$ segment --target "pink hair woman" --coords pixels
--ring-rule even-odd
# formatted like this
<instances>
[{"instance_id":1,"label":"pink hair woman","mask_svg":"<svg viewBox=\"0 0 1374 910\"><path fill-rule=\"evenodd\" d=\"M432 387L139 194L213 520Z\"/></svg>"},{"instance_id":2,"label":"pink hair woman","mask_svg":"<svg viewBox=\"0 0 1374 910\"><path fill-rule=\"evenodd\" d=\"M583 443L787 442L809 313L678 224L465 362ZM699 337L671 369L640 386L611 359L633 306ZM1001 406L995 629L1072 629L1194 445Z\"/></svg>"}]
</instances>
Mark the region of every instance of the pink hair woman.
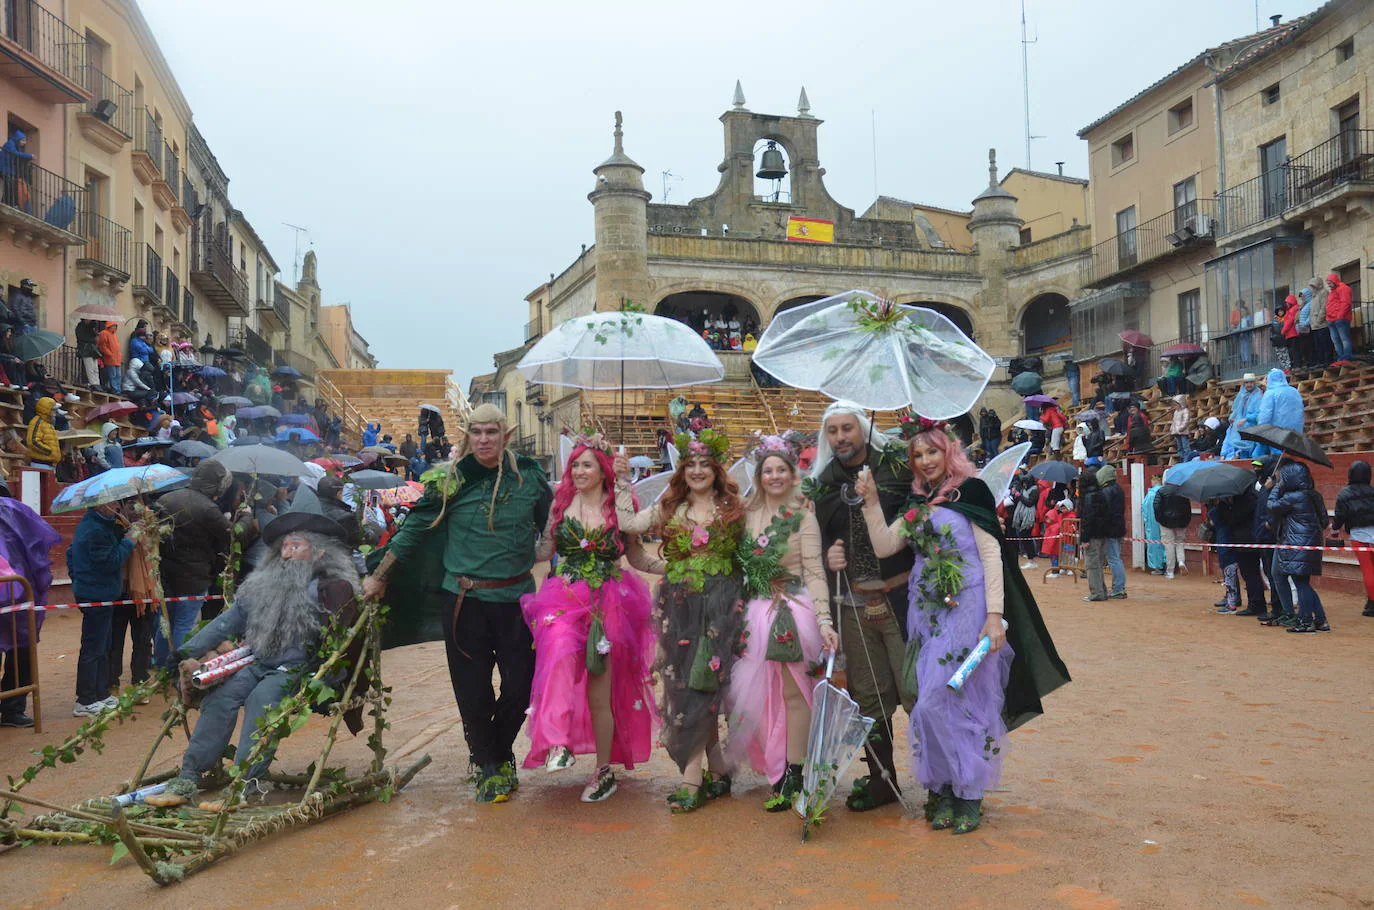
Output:
<instances>
[{"instance_id":1,"label":"pink hair woman","mask_svg":"<svg viewBox=\"0 0 1374 910\"><path fill-rule=\"evenodd\" d=\"M596 438L579 438L568 460L535 558L543 560L558 552L558 564L537 592L521 597L521 607L534 638L536 658L528 725L531 747L523 767L543 766L552 773L571 767L577 754L595 754L597 766L580 799L594 803L609 798L617 788L612 762L631 769L651 754L654 714L649 665L654 641L650 623L651 601L646 582L620 565L624 554L635 568L661 573L663 562L651 558L640 544L638 535L622 536L617 521L617 487L610 454ZM633 508L628 486L620 491L626 508Z\"/></svg>"},{"instance_id":2,"label":"pink hair woman","mask_svg":"<svg viewBox=\"0 0 1374 910\"><path fill-rule=\"evenodd\" d=\"M745 646L734 667L726 701L731 727L725 753L732 762L747 758L754 769L774 783L772 795L764 802L767 812L780 812L790 808L800 788L811 717L813 683L808 670L820 660L822 650L835 651L839 643L830 612L828 591L823 567L819 524L799 493L796 456L780 437L764 437L756 453L753 489L745 504L745 533L738 549L749 599L745 606Z\"/></svg>"}]
</instances>

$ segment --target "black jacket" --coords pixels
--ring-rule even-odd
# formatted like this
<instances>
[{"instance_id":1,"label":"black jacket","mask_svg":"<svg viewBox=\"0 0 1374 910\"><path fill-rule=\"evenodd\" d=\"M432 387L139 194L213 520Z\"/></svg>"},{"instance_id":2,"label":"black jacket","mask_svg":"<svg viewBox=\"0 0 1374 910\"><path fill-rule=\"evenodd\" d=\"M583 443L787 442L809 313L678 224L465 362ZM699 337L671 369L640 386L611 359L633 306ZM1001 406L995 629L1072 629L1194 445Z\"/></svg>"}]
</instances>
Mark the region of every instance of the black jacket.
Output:
<instances>
[{"instance_id":1,"label":"black jacket","mask_svg":"<svg viewBox=\"0 0 1374 910\"><path fill-rule=\"evenodd\" d=\"M841 500L841 485L853 482L850 474L836 458L831 461L817 479L817 492L814 498L817 520L821 530L822 556L836 540L850 538L850 511ZM893 521L906 504L911 494L912 474L905 464L895 465L891 460L870 457L869 462L879 493L879 498L885 520ZM884 580L910 571L914 560L912 549L905 547L892 556L879 560L880 570ZM836 575L827 569L826 574L832 597L836 597ZM906 586L902 586L904 605ZM847 554L852 558L852 549Z\"/></svg>"},{"instance_id":2,"label":"black jacket","mask_svg":"<svg viewBox=\"0 0 1374 910\"><path fill-rule=\"evenodd\" d=\"M1232 543L1255 543L1253 526L1257 503L1257 495L1252 486L1239 496L1219 500L1213 512L1217 522L1224 526L1227 531L1225 542Z\"/></svg>"},{"instance_id":3,"label":"black jacket","mask_svg":"<svg viewBox=\"0 0 1374 910\"><path fill-rule=\"evenodd\" d=\"M1374 486L1370 486L1370 465L1362 461L1357 461L1351 465L1348 476L1349 484L1338 493L1335 505L1335 515L1333 526L1336 530L1350 530L1356 528L1374 526Z\"/></svg>"},{"instance_id":4,"label":"black jacket","mask_svg":"<svg viewBox=\"0 0 1374 910\"><path fill-rule=\"evenodd\" d=\"M980 439L987 440L995 440L1000 439L1002 431L1002 425L999 417L994 412L990 412L980 416L979 425L979 433Z\"/></svg>"},{"instance_id":5,"label":"black jacket","mask_svg":"<svg viewBox=\"0 0 1374 910\"><path fill-rule=\"evenodd\" d=\"M1083 438L1086 457L1103 457L1105 442L1105 437L1095 421L1087 425L1088 428Z\"/></svg>"},{"instance_id":6,"label":"black jacket","mask_svg":"<svg viewBox=\"0 0 1374 910\"><path fill-rule=\"evenodd\" d=\"M1106 520L1104 537L1117 539L1126 537L1125 508L1124 493L1118 484L1113 482L1101 488L1100 493L1105 505L1106 513Z\"/></svg>"},{"instance_id":7,"label":"black jacket","mask_svg":"<svg viewBox=\"0 0 1374 910\"><path fill-rule=\"evenodd\" d=\"M89 320L80 320L75 329L75 337L78 357L100 357L97 345L97 338L99 330L96 324Z\"/></svg>"},{"instance_id":8,"label":"black jacket","mask_svg":"<svg viewBox=\"0 0 1374 910\"><path fill-rule=\"evenodd\" d=\"M1095 482L1086 475L1080 480L1078 510L1080 522L1080 538L1085 541L1108 539L1113 536L1109 532L1108 506L1102 493L1098 488Z\"/></svg>"},{"instance_id":9,"label":"black jacket","mask_svg":"<svg viewBox=\"0 0 1374 910\"><path fill-rule=\"evenodd\" d=\"M1162 527L1178 530L1186 529L1192 521L1191 502L1177 492L1177 485L1165 484L1160 489L1153 502L1155 518Z\"/></svg>"},{"instance_id":10,"label":"black jacket","mask_svg":"<svg viewBox=\"0 0 1374 910\"><path fill-rule=\"evenodd\" d=\"M1269 499L1269 523L1275 530L1280 548L1276 550L1275 572L1286 575L1322 575L1322 551L1285 549L1284 546L1320 546L1323 542L1323 530L1328 525L1325 503L1319 492L1315 490L1309 470L1302 463L1292 462L1281 466L1278 483Z\"/></svg>"},{"instance_id":11,"label":"black jacket","mask_svg":"<svg viewBox=\"0 0 1374 910\"><path fill-rule=\"evenodd\" d=\"M215 501L223 492L230 476L218 462L206 461L196 467L189 486L166 494L156 504L157 510L172 521L172 532L161 544L161 571L165 593L170 596L192 595L206 592L223 569L229 552L231 533L229 523Z\"/></svg>"}]
</instances>

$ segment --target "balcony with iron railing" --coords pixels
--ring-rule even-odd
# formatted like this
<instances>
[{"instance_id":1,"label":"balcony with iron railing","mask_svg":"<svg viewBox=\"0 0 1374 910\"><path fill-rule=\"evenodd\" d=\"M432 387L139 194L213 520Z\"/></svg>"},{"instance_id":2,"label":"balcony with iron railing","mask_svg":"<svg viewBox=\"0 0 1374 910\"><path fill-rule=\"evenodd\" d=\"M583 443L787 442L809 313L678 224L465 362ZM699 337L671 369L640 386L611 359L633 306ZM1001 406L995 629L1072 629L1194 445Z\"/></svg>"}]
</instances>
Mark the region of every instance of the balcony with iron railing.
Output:
<instances>
[{"instance_id":1,"label":"balcony with iron railing","mask_svg":"<svg viewBox=\"0 0 1374 910\"><path fill-rule=\"evenodd\" d=\"M144 306L157 306L161 304L163 288L163 268L161 256L147 243L135 243L133 248L131 285L135 301Z\"/></svg>"},{"instance_id":2,"label":"balcony with iron railing","mask_svg":"<svg viewBox=\"0 0 1374 910\"><path fill-rule=\"evenodd\" d=\"M134 124L133 93L117 83L98 68L88 65L84 67L84 83L91 96L77 118L79 128L83 136L103 150L112 154L119 152L133 138Z\"/></svg>"},{"instance_id":3,"label":"balcony with iron railing","mask_svg":"<svg viewBox=\"0 0 1374 910\"><path fill-rule=\"evenodd\" d=\"M146 107L136 109L134 113L134 146L131 162L135 174L142 184L149 185L161 178L164 141L161 126Z\"/></svg>"},{"instance_id":4,"label":"balcony with iron railing","mask_svg":"<svg viewBox=\"0 0 1374 910\"><path fill-rule=\"evenodd\" d=\"M294 351L277 349L274 352L275 367L288 366L294 368L302 374L302 378L312 382L316 371L316 363L312 358Z\"/></svg>"},{"instance_id":5,"label":"balcony with iron railing","mask_svg":"<svg viewBox=\"0 0 1374 910\"><path fill-rule=\"evenodd\" d=\"M277 293L275 284L269 282L264 289L259 291L255 304L255 308L259 315L259 324L269 331L284 331L290 328L289 304L284 295Z\"/></svg>"},{"instance_id":6,"label":"balcony with iron railing","mask_svg":"<svg viewBox=\"0 0 1374 910\"><path fill-rule=\"evenodd\" d=\"M543 332L543 321L541 317L526 323L524 333L524 341L527 343L532 342L542 336Z\"/></svg>"},{"instance_id":7,"label":"balcony with iron railing","mask_svg":"<svg viewBox=\"0 0 1374 910\"><path fill-rule=\"evenodd\" d=\"M181 321L193 330L197 328L195 316L195 299L193 293L188 287L183 290L183 296L181 314Z\"/></svg>"},{"instance_id":8,"label":"balcony with iron railing","mask_svg":"<svg viewBox=\"0 0 1374 910\"><path fill-rule=\"evenodd\" d=\"M158 174L151 183L153 199L161 210L168 211L179 205L180 175L178 156L169 144L164 141L161 157L161 166ZM184 230L189 224L189 217L182 222L180 229Z\"/></svg>"},{"instance_id":9,"label":"balcony with iron railing","mask_svg":"<svg viewBox=\"0 0 1374 910\"><path fill-rule=\"evenodd\" d=\"M1221 213L1222 234L1231 235L1266 226L1270 219L1304 220L1318 210L1333 206L1343 210L1349 196L1374 197L1374 130L1347 130L1288 160L1279 166L1234 186L1223 194L1224 204Z\"/></svg>"},{"instance_id":10,"label":"balcony with iron railing","mask_svg":"<svg viewBox=\"0 0 1374 910\"><path fill-rule=\"evenodd\" d=\"M179 320L183 303L180 282L178 278L171 267L166 267L165 275L163 305L171 316Z\"/></svg>"},{"instance_id":11,"label":"balcony with iron railing","mask_svg":"<svg viewBox=\"0 0 1374 910\"><path fill-rule=\"evenodd\" d=\"M0 231L6 235L6 244L12 241L15 246L37 250L83 245L86 239L81 233L86 206L86 191L74 183L37 165L36 160L12 159L11 171L0 176Z\"/></svg>"},{"instance_id":12,"label":"balcony with iron railing","mask_svg":"<svg viewBox=\"0 0 1374 910\"><path fill-rule=\"evenodd\" d=\"M82 219L86 241L84 247L76 261L77 270L87 277L108 282L117 290L123 287L130 277L131 231L105 217L93 212L87 212Z\"/></svg>"},{"instance_id":13,"label":"balcony with iron railing","mask_svg":"<svg viewBox=\"0 0 1374 910\"><path fill-rule=\"evenodd\" d=\"M1217 231L1218 199L1206 198L1187 203L1095 245L1092 249L1090 287L1103 287L1121 280L1143 267L1184 251L1214 244Z\"/></svg>"},{"instance_id":14,"label":"balcony with iron railing","mask_svg":"<svg viewBox=\"0 0 1374 910\"><path fill-rule=\"evenodd\" d=\"M82 72L86 57L86 43L82 35L35 0L3 0L0 4L0 81L24 90L42 102L60 104L85 102L90 96L83 83Z\"/></svg>"},{"instance_id":15,"label":"balcony with iron railing","mask_svg":"<svg viewBox=\"0 0 1374 910\"><path fill-rule=\"evenodd\" d=\"M204 299L232 316L249 316L249 295L247 278L233 265L230 251L223 244L201 237L192 247L190 278L199 288Z\"/></svg>"},{"instance_id":16,"label":"balcony with iron railing","mask_svg":"<svg viewBox=\"0 0 1374 910\"><path fill-rule=\"evenodd\" d=\"M236 348L244 353L252 362L261 367L271 367L274 363L274 352L272 346L264 337L245 325L243 325L229 331L229 347Z\"/></svg>"}]
</instances>

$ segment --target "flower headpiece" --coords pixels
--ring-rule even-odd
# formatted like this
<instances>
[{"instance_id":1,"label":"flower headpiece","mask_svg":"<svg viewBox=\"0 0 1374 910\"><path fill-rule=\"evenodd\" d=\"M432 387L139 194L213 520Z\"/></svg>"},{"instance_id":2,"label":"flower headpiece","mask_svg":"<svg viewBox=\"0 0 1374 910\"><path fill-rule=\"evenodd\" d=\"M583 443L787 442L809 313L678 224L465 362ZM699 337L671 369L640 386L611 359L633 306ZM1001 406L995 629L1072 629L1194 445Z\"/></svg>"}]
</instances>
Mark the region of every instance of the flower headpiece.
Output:
<instances>
[{"instance_id":1,"label":"flower headpiece","mask_svg":"<svg viewBox=\"0 0 1374 910\"><path fill-rule=\"evenodd\" d=\"M787 456L795 462L801 447L791 431L781 435L765 435L756 430L753 435L754 438L746 456L756 463L760 462L767 456L774 453Z\"/></svg>"},{"instance_id":2,"label":"flower headpiece","mask_svg":"<svg viewBox=\"0 0 1374 910\"><path fill-rule=\"evenodd\" d=\"M954 432L951 426L947 421L930 419L914 413L907 409L898 413L899 428L901 437L906 440L910 440L920 433L935 430L940 430L953 438Z\"/></svg>"},{"instance_id":3,"label":"flower headpiece","mask_svg":"<svg viewBox=\"0 0 1374 910\"><path fill-rule=\"evenodd\" d=\"M584 446L598 451L612 458L612 447L601 432L594 431L591 427L585 427L579 432L574 433L569 430L574 448Z\"/></svg>"},{"instance_id":4,"label":"flower headpiece","mask_svg":"<svg viewBox=\"0 0 1374 910\"><path fill-rule=\"evenodd\" d=\"M718 462L723 462L730 449L730 443L725 435L707 427L695 435L687 432L680 432L673 439L679 455L683 459L695 456L707 456Z\"/></svg>"}]
</instances>

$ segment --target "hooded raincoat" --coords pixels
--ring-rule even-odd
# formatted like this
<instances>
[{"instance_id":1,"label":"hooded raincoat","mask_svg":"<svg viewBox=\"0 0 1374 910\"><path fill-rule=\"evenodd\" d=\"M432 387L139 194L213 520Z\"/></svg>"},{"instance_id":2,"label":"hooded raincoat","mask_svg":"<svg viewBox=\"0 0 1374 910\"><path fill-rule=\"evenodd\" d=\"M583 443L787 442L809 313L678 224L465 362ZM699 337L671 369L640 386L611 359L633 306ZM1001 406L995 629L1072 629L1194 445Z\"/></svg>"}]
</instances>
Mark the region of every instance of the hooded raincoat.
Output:
<instances>
[{"instance_id":1,"label":"hooded raincoat","mask_svg":"<svg viewBox=\"0 0 1374 910\"><path fill-rule=\"evenodd\" d=\"M1303 399L1297 389L1289 384L1283 371L1276 368L1269 371L1267 379L1267 388L1262 397L1256 421L1259 424L1270 424L1288 428L1300 433L1304 430L1305 420ZM1277 450L1258 444L1252 457L1259 458Z\"/></svg>"}]
</instances>

